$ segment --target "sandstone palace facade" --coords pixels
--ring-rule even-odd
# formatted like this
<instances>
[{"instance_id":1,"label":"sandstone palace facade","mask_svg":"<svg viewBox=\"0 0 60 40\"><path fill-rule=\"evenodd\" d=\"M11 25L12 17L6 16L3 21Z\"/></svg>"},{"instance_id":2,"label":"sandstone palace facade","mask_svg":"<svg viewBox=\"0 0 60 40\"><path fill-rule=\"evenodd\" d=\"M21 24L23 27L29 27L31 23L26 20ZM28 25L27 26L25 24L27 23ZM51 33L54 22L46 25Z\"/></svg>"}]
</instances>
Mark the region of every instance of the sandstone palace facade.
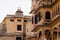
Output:
<instances>
[{"instance_id":1,"label":"sandstone palace facade","mask_svg":"<svg viewBox=\"0 0 60 40\"><path fill-rule=\"evenodd\" d=\"M60 0L32 0L32 8L31 6L32 9L30 13L31 15L32 13L32 22L33 26L32 33L33 31L33 36L31 36L27 39L30 40L60 40Z\"/></svg>"},{"instance_id":2,"label":"sandstone palace facade","mask_svg":"<svg viewBox=\"0 0 60 40\"><path fill-rule=\"evenodd\" d=\"M60 0L31 0L32 2L32 4L30 14L33 14L31 16L27 16L23 15L23 11L20 10L22 9L18 9L15 13L15 15L7 15L2 22L1 24L0 22L0 40L60 40Z\"/></svg>"}]
</instances>

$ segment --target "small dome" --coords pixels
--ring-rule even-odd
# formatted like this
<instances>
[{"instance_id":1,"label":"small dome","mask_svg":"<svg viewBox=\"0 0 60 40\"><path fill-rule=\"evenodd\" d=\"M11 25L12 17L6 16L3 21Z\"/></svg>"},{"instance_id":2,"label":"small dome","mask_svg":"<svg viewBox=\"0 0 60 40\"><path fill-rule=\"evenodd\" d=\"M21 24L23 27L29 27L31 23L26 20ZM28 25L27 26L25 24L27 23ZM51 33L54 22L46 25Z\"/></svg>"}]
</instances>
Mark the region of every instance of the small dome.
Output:
<instances>
[{"instance_id":1,"label":"small dome","mask_svg":"<svg viewBox=\"0 0 60 40\"><path fill-rule=\"evenodd\" d=\"M23 11L20 10L22 9L17 9L16 13L14 14L19 17L22 16L23 16Z\"/></svg>"},{"instance_id":2,"label":"small dome","mask_svg":"<svg viewBox=\"0 0 60 40\"><path fill-rule=\"evenodd\" d=\"M20 10L22 9L19 9L15 12L23 13L24 12Z\"/></svg>"}]
</instances>

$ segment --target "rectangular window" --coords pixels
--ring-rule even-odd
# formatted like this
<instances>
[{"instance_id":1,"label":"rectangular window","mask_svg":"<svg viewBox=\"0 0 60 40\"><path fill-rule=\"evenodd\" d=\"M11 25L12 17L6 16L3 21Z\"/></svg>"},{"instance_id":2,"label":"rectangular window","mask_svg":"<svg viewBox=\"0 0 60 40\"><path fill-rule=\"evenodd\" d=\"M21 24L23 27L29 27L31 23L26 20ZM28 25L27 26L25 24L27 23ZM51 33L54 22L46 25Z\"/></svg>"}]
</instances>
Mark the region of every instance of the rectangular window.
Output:
<instances>
[{"instance_id":1,"label":"rectangular window","mask_svg":"<svg viewBox=\"0 0 60 40\"><path fill-rule=\"evenodd\" d=\"M17 30L20 31L22 30L22 25L17 25Z\"/></svg>"},{"instance_id":2,"label":"rectangular window","mask_svg":"<svg viewBox=\"0 0 60 40\"><path fill-rule=\"evenodd\" d=\"M21 19L16 20L19 22L21 22Z\"/></svg>"},{"instance_id":3,"label":"rectangular window","mask_svg":"<svg viewBox=\"0 0 60 40\"><path fill-rule=\"evenodd\" d=\"M37 19L37 15L35 15L35 24L39 23L38 22Z\"/></svg>"},{"instance_id":4,"label":"rectangular window","mask_svg":"<svg viewBox=\"0 0 60 40\"><path fill-rule=\"evenodd\" d=\"M27 22L27 20L24 20L24 22Z\"/></svg>"},{"instance_id":5,"label":"rectangular window","mask_svg":"<svg viewBox=\"0 0 60 40\"><path fill-rule=\"evenodd\" d=\"M14 22L14 19L10 19L11 22Z\"/></svg>"},{"instance_id":6,"label":"rectangular window","mask_svg":"<svg viewBox=\"0 0 60 40\"><path fill-rule=\"evenodd\" d=\"M20 37L16 37L16 40L22 40L22 38Z\"/></svg>"}]
</instances>

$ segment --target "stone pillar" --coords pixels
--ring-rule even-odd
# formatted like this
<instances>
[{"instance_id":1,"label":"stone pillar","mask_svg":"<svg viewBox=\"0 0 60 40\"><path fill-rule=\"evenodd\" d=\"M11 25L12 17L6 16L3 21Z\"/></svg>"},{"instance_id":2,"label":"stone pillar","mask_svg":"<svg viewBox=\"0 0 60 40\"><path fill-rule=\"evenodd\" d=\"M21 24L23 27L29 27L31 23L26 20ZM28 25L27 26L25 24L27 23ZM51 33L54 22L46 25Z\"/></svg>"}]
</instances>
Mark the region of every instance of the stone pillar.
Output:
<instances>
[{"instance_id":1,"label":"stone pillar","mask_svg":"<svg viewBox=\"0 0 60 40\"><path fill-rule=\"evenodd\" d=\"M45 38L45 32L46 31L42 30L42 40L46 39Z\"/></svg>"},{"instance_id":2,"label":"stone pillar","mask_svg":"<svg viewBox=\"0 0 60 40\"><path fill-rule=\"evenodd\" d=\"M57 33L57 40L58 40L58 31Z\"/></svg>"},{"instance_id":3,"label":"stone pillar","mask_svg":"<svg viewBox=\"0 0 60 40\"><path fill-rule=\"evenodd\" d=\"M37 40L39 40L39 32L37 35Z\"/></svg>"},{"instance_id":4,"label":"stone pillar","mask_svg":"<svg viewBox=\"0 0 60 40\"><path fill-rule=\"evenodd\" d=\"M52 40L53 40L53 31L51 31L51 36Z\"/></svg>"}]
</instances>

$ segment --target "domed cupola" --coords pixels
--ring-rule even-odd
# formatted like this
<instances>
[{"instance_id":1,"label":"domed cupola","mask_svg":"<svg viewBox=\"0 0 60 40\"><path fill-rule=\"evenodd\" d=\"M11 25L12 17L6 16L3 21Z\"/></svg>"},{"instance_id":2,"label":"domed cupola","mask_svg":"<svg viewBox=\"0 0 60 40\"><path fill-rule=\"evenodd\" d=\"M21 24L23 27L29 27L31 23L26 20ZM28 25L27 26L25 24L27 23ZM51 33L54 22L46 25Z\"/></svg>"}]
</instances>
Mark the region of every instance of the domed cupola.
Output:
<instances>
[{"instance_id":1,"label":"domed cupola","mask_svg":"<svg viewBox=\"0 0 60 40\"><path fill-rule=\"evenodd\" d=\"M17 16L23 16L23 11L20 10L22 9L18 9L15 14Z\"/></svg>"}]
</instances>

